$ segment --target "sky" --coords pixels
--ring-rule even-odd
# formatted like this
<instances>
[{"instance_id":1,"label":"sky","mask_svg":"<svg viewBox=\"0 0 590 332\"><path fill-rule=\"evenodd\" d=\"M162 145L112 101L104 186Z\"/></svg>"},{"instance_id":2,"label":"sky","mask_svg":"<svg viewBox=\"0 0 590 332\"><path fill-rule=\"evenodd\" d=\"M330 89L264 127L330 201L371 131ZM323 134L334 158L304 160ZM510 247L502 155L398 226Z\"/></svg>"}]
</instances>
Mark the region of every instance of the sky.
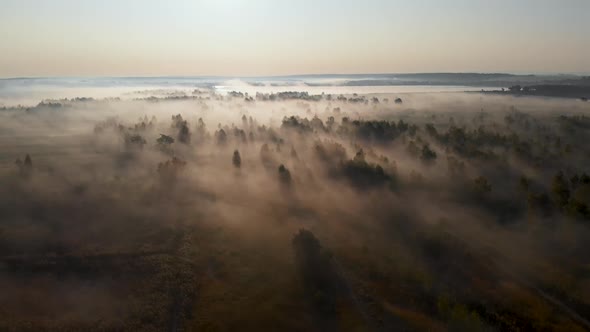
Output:
<instances>
[{"instance_id":1,"label":"sky","mask_svg":"<svg viewBox=\"0 0 590 332\"><path fill-rule=\"evenodd\" d=\"M261 76L303 74L397 73L434 72L590 73L590 0L362 0L165 0L0 0L0 77L97 76Z\"/></svg>"}]
</instances>

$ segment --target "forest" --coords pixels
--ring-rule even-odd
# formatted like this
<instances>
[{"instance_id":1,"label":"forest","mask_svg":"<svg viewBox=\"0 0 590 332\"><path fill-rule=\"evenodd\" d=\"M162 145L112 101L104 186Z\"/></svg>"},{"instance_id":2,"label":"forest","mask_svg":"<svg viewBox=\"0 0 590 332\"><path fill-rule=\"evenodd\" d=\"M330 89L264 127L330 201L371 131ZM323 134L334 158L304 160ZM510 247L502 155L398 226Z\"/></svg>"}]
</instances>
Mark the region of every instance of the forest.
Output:
<instances>
[{"instance_id":1,"label":"forest","mask_svg":"<svg viewBox=\"0 0 590 332\"><path fill-rule=\"evenodd\" d=\"M45 100L34 106L4 106L0 113L0 331L11 331L583 331L590 329L590 105L583 100L481 93L317 94L293 91L251 94L235 91L225 94L201 88L188 92L166 93L143 91L132 98L80 98Z\"/></svg>"}]
</instances>

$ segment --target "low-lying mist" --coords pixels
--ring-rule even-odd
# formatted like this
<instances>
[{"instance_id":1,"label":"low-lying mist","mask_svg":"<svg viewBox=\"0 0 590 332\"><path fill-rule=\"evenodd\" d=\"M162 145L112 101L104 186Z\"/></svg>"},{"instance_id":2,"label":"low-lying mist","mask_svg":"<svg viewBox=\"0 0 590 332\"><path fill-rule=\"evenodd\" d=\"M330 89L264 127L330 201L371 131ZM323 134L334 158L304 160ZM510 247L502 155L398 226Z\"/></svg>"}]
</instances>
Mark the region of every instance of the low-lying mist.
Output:
<instances>
[{"instance_id":1,"label":"low-lying mist","mask_svg":"<svg viewBox=\"0 0 590 332\"><path fill-rule=\"evenodd\" d=\"M0 285L0 329L15 330L281 330L584 330L590 313L590 262L587 257L590 220L590 149L586 143L590 137L590 104L574 100L496 96L473 93L438 93L345 95L296 93L247 94L234 92L223 95L202 88L191 93L138 93L135 99L87 98L46 100L33 107L5 107L0 112Z\"/></svg>"}]
</instances>

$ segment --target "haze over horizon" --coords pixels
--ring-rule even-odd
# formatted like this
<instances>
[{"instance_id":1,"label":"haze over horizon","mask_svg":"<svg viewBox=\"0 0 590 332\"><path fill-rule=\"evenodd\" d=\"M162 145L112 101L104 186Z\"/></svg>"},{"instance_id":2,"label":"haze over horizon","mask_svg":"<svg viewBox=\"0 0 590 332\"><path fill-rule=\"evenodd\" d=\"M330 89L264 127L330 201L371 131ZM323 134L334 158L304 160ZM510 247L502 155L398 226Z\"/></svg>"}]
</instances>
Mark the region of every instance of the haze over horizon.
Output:
<instances>
[{"instance_id":1,"label":"haze over horizon","mask_svg":"<svg viewBox=\"0 0 590 332\"><path fill-rule=\"evenodd\" d=\"M468 332L517 331L590 332L590 65L590 0L296 0L0 0L0 331L38 332L187 331L376 332L389 331Z\"/></svg>"},{"instance_id":2,"label":"haze over horizon","mask_svg":"<svg viewBox=\"0 0 590 332\"><path fill-rule=\"evenodd\" d=\"M456 0L443 3L434 0L413 2L373 0L362 3L351 1L323 1L319 3L308 0L289 2L229 0L219 1L127 1L123 3L111 0L98 2L63 0L52 1L14 0L0 0L0 53L0 77L58 77L233 76L237 77L324 74L468 72L497 73L587 73L590 66L590 45L588 41L590 2L582 0L570 0L561 2L524 0L517 2L504 0L492 2Z\"/></svg>"},{"instance_id":3,"label":"haze over horizon","mask_svg":"<svg viewBox=\"0 0 590 332\"><path fill-rule=\"evenodd\" d=\"M342 77L347 78L357 76L369 77L374 76L418 75L438 75L453 74L476 75L503 75L526 76L530 75L537 76L549 76L553 77L564 76L585 76L590 75L590 72L585 71L579 72L504 72L499 71L495 72L478 72L474 71L460 72L455 72L451 71L445 72L439 72L379 72L365 73L361 72L357 73L316 73L308 74L304 73L290 74L262 75L161 75L67 75L37 76L33 75L29 76L22 76L0 77L0 80L39 79L107 79L111 78L128 79L160 79L164 78L185 79L222 79L226 80L237 79L293 78L322 77Z\"/></svg>"}]
</instances>

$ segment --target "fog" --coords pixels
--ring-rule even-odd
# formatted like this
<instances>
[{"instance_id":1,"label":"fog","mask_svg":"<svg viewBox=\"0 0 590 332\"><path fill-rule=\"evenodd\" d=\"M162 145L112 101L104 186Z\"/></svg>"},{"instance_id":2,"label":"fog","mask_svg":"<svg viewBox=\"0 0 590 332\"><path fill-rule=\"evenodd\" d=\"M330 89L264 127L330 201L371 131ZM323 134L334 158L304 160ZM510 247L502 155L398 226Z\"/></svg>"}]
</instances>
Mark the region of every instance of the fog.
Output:
<instances>
[{"instance_id":1,"label":"fog","mask_svg":"<svg viewBox=\"0 0 590 332\"><path fill-rule=\"evenodd\" d=\"M590 289L587 277L589 183L584 182L590 160L587 143L590 104L575 100L484 95L455 88L387 88L310 87L298 93L281 93L298 87L245 87L240 81L212 86L151 86L50 88L35 96L22 89L2 99L6 106L0 111L0 284L11 291L0 293L0 328L39 329L221 330L244 329L331 330L457 329L472 330L587 328ZM321 254L300 251L293 237L304 228L321 244ZM556 184L558 172L565 172L568 196ZM330 263L310 263L309 255L324 255ZM329 271L319 276L307 271L316 264ZM325 278L338 287L322 287Z\"/></svg>"}]
</instances>

